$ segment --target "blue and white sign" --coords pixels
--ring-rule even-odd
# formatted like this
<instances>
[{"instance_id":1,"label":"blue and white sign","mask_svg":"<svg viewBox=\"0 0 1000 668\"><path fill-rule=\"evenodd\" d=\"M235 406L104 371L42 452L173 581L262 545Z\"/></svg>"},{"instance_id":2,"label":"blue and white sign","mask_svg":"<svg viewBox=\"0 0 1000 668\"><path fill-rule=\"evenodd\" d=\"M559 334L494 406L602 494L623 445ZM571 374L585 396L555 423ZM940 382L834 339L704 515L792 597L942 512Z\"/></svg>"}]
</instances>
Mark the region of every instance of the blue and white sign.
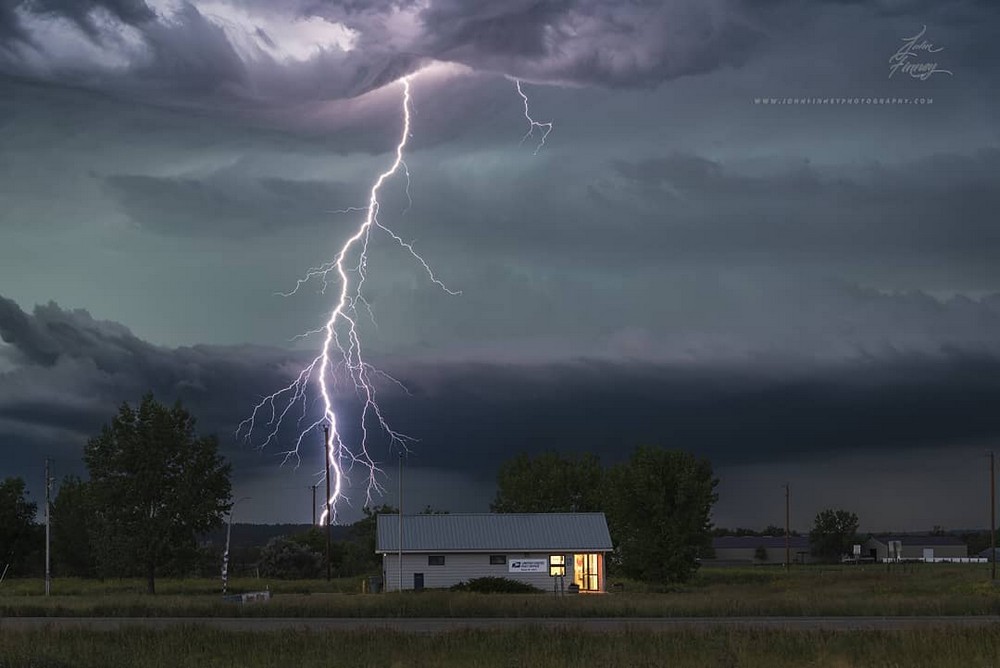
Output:
<instances>
[{"instance_id":1,"label":"blue and white sign","mask_svg":"<svg viewBox=\"0 0 1000 668\"><path fill-rule=\"evenodd\" d=\"M512 573L543 573L547 572L548 563L546 559L510 559L508 562L508 571Z\"/></svg>"}]
</instances>

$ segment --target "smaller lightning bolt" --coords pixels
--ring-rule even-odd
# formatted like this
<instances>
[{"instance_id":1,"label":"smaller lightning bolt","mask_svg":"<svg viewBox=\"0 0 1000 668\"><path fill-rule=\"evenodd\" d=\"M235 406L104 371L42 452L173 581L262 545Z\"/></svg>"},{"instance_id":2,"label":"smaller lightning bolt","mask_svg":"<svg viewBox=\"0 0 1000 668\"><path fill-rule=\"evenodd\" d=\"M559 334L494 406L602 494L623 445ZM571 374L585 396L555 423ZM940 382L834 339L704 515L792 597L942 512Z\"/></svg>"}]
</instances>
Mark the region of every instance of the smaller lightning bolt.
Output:
<instances>
[{"instance_id":1,"label":"smaller lightning bolt","mask_svg":"<svg viewBox=\"0 0 1000 668\"><path fill-rule=\"evenodd\" d=\"M539 151L544 145L547 137L553 128L553 122L539 122L534 120L530 114L528 98L522 89L520 80L514 79L517 91L523 101L524 107L524 115L529 124L528 130L522 138L521 143L533 135L537 128L541 133L541 137L539 142L535 149L533 154L537 155Z\"/></svg>"}]
</instances>

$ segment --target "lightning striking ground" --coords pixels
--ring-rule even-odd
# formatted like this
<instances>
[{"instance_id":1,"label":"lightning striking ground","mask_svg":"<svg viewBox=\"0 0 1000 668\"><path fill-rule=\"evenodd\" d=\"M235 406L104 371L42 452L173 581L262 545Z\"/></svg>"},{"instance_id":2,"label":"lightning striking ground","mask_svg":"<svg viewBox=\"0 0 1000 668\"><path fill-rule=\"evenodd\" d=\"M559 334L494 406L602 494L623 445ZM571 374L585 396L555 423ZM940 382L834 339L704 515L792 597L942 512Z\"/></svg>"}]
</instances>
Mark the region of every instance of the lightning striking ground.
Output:
<instances>
[{"instance_id":1,"label":"lightning striking ground","mask_svg":"<svg viewBox=\"0 0 1000 668\"><path fill-rule=\"evenodd\" d=\"M410 137L411 105L411 75L402 78L402 130L390 166L376 178L370 190L367 206L340 209L331 213L365 212L364 218L330 261L309 269L284 296L291 296L312 280L320 281L323 295L334 281L339 287L336 301L324 325L296 338L321 334L323 342L319 353L288 385L258 402L247 419L240 423L237 432L249 440L262 423L268 429L266 438L260 445L261 450L278 439L278 433L286 419L295 419L298 434L292 447L283 452L285 464L293 458L299 464L301 448L311 434L325 433L326 476L330 476L330 493L319 521L320 525L336 518L337 504L344 496L345 475L355 466L362 466L367 474L366 504L370 504L373 494L384 492L379 479L382 471L369 451L369 425L374 421L393 446L403 452L414 439L391 428L385 419L377 401L376 378L393 384L405 391L405 385L365 361L357 323L359 306L363 307L374 325L374 315L362 292L367 274L367 253L372 230L383 231L417 261L434 285L451 295L461 295L440 280L414 246L379 220L379 193L385 183L402 170L406 180L407 211L412 203L410 196L410 174L403 155ZM344 442L334 407L333 389L338 369L351 382L362 404L359 442L351 448ZM553 127L552 122L538 122L531 118L528 99L519 80L514 80L529 126L522 143L538 130L542 134L533 154L539 153ZM316 386L323 409L321 417L309 422L310 402L306 392L312 384Z\"/></svg>"},{"instance_id":2,"label":"lightning striking ground","mask_svg":"<svg viewBox=\"0 0 1000 668\"><path fill-rule=\"evenodd\" d=\"M323 342L319 353L288 386L264 398L256 404L250 416L239 425L237 433L249 438L262 421L270 428L261 448L275 441L284 419L295 416L299 431L293 447L284 452L286 464L290 459L300 460L300 451L307 437L321 432L327 426L326 462L332 485L320 522L325 524L328 511L334 521L338 502L343 498L345 474L355 466L361 465L368 474L366 501L370 503L373 494L383 492L379 479L381 470L369 451L369 425L374 421L390 441L390 445L404 450L413 439L391 428L386 421L377 401L376 377L403 387L399 381L365 361L357 324L358 305L362 305L374 322L370 306L362 294L367 272L367 252L372 231L376 229L384 232L411 255L420 264L434 284L454 296L461 293L450 289L434 274L429 265L416 251L413 246L379 220L379 194L384 184L402 169L407 178L407 195L409 199L409 173L404 160L404 153L410 134L411 107L410 76L400 80L403 89L402 110L402 130L391 165L377 177L370 190L367 206L342 211L363 210L366 215L353 234L344 243L331 261L309 269L287 295L292 295L308 282L315 279L321 282L324 293L334 280L339 287L336 302L324 325L306 334L321 334ZM348 447L343 440L334 406L333 390L337 368L352 382L362 404L360 423L361 437L355 447ZM322 417L307 423L309 408L307 390L311 384L316 386L323 409Z\"/></svg>"}]
</instances>

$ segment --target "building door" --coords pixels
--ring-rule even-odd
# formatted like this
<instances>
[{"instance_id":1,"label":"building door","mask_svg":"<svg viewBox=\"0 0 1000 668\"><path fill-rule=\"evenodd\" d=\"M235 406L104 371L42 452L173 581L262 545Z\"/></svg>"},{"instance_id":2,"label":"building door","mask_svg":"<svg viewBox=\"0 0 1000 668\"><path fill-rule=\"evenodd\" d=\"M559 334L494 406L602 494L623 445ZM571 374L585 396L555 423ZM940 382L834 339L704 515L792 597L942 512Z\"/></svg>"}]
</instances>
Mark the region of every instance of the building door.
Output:
<instances>
[{"instance_id":1,"label":"building door","mask_svg":"<svg viewBox=\"0 0 1000 668\"><path fill-rule=\"evenodd\" d=\"M601 591L600 575L601 571L600 555L596 553L589 554L574 554L574 561L573 582L578 585L581 592L586 591Z\"/></svg>"},{"instance_id":2,"label":"building door","mask_svg":"<svg viewBox=\"0 0 1000 668\"><path fill-rule=\"evenodd\" d=\"M418 591L423 590L424 586L424 573L413 573L413 588Z\"/></svg>"}]
</instances>

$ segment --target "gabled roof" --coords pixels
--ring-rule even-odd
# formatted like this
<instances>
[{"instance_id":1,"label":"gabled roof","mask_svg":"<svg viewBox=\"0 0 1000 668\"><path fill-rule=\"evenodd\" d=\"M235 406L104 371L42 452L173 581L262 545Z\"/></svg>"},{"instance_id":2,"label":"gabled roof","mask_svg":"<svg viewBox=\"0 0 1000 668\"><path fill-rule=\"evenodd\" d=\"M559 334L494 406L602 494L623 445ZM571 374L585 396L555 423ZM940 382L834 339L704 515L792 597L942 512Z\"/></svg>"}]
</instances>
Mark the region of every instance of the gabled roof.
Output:
<instances>
[{"instance_id":1,"label":"gabled roof","mask_svg":"<svg viewBox=\"0 0 1000 668\"><path fill-rule=\"evenodd\" d=\"M611 551L612 545L604 513L571 513L485 514L437 514L403 515L403 552L460 552ZM376 553L393 552L398 550L399 515L394 514L378 514L377 519Z\"/></svg>"},{"instance_id":2,"label":"gabled roof","mask_svg":"<svg viewBox=\"0 0 1000 668\"><path fill-rule=\"evenodd\" d=\"M886 545L888 541L900 541L903 546L960 546L965 545L964 541L956 536L942 535L910 534L899 534L893 535L874 535L870 538Z\"/></svg>"},{"instance_id":3,"label":"gabled roof","mask_svg":"<svg viewBox=\"0 0 1000 668\"><path fill-rule=\"evenodd\" d=\"M712 549L755 549L760 546L769 549L785 548L785 536L721 536L712 539ZM809 539L805 536L789 536L789 547L793 549L809 549Z\"/></svg>"}]
</instances>

